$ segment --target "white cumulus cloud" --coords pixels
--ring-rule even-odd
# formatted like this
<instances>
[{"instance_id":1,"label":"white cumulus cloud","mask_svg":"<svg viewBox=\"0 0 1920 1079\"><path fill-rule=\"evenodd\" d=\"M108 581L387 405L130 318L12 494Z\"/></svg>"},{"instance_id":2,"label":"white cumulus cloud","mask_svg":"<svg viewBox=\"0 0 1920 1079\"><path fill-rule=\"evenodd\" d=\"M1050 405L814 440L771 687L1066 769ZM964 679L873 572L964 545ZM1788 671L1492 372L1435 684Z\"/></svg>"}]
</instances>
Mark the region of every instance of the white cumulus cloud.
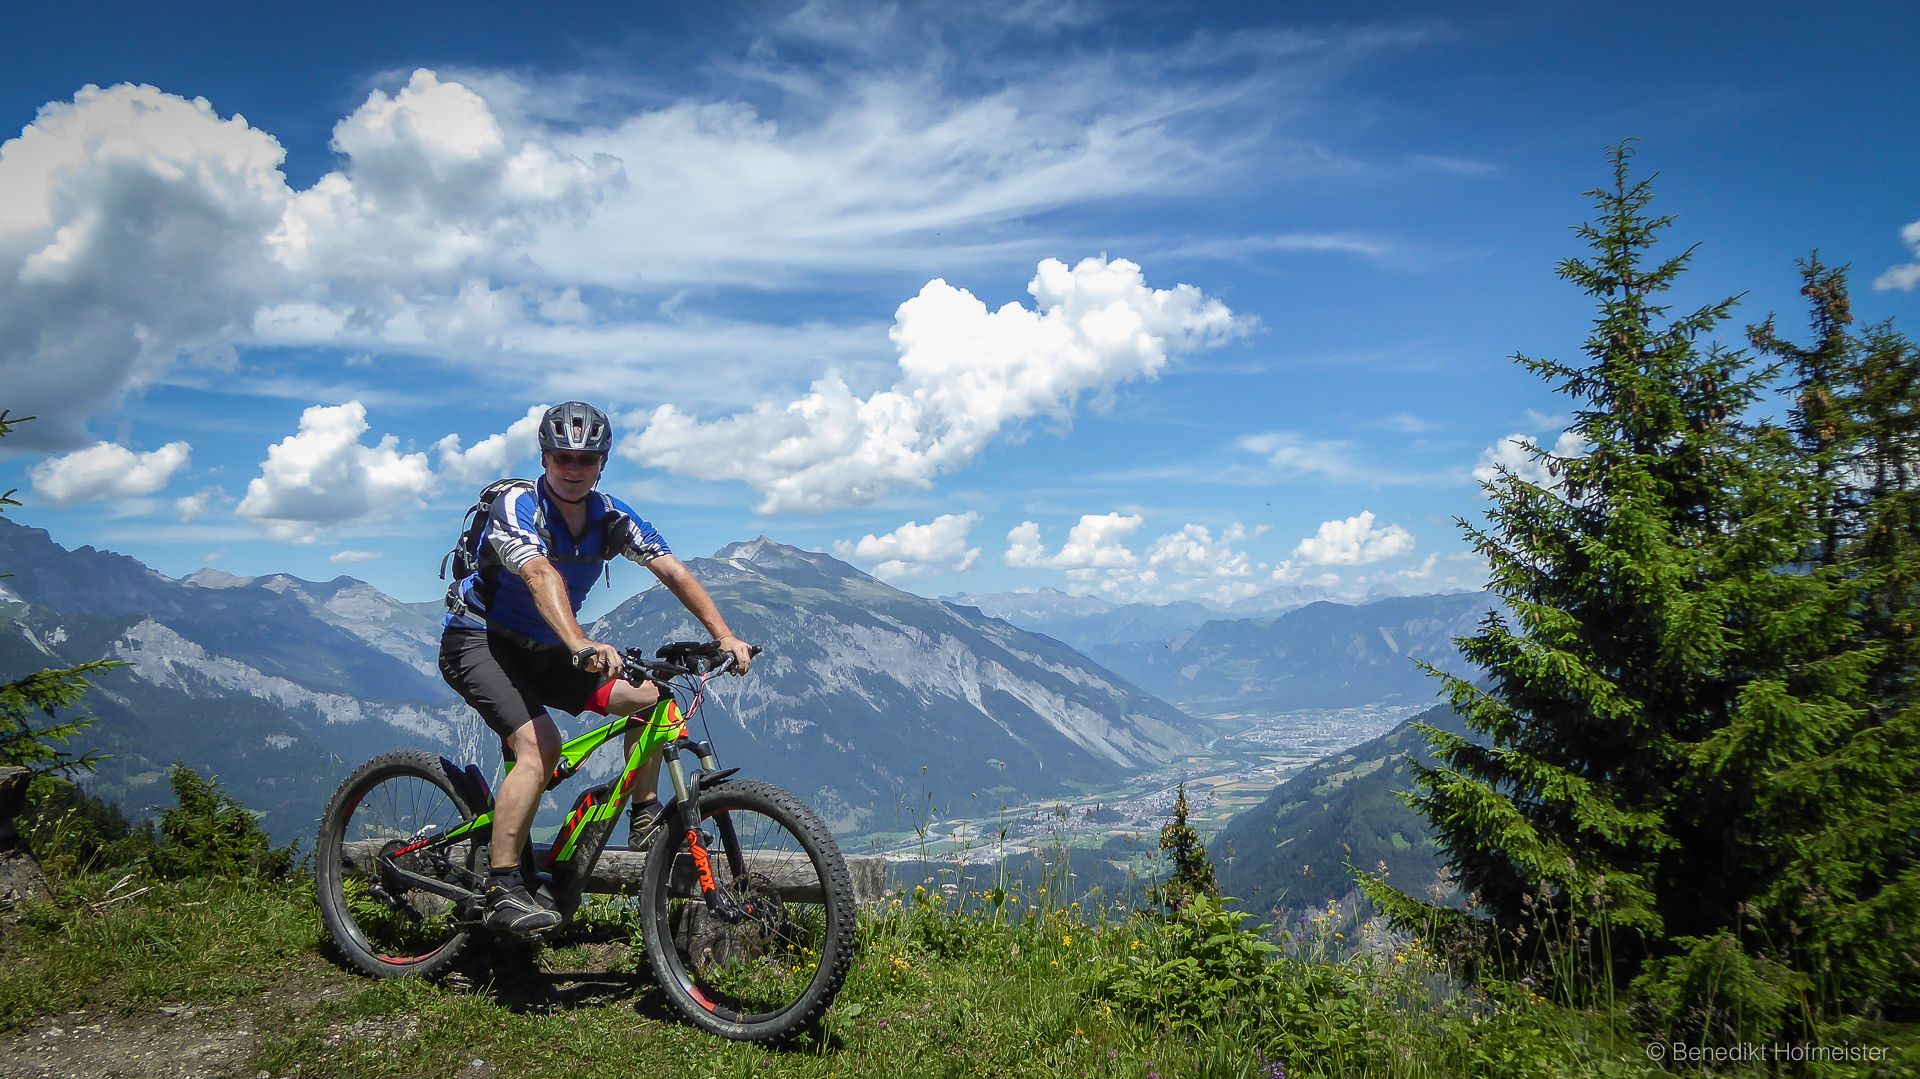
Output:
<instances>
[{"instance_id":1,"label":"white cumulus cloud","mask_svg":"<svg viewBox=\"0 0 1920 1079\"><path fill-rule=\"evenodd\" d=\"M539 458L538 428L540 419L549 405L536 403L504 432L490 435L463 451L459 434L450 434L435 442L433 448L438 458L439 470L444 478L462 483L483 484L511 474L516 467L535 461Z\"/></svg>"},{"instance_id":2,"label":"white cumulus cloud","mask_svg":"<svg viewBox=\"0 0 1920 1079\"><path fill-rule=\"evenodd\" d=\"M815 382L807 396L784 405L764 403L745 413L705 422L664 404L647 416L645 430L622 445L621 453L645 464L700 478L740 480L761 493L760 512L816 511L863 503L897 487L929 487L936 476L965 464L1007 429L1037 415L1068 417L1083 394L1105 394L1133 379L1157 377L1173 354L1219 343L1246 328L1222 303L1185 284L1162 290L1148 288L1138 265L1122 259L1087 258L1071 269L1056 259L1043 260L1029 286L1035 307L1011 303L992 311L970 293L935 279L899 308L891 335L899 355L899 375L893 387L859 398L835 372Z\"/></svg>"},{"instance_id":3,"label":"white cumulus cloud","mask_svg":"<svg viewBox=\"0 0 1920 1079\"><path fill-rule=\"evenodd\" d=\"M260 475L252 480L235 512L259 523L273 540L315 542L320 532L341 524L383 518L420 505L433 480L425 453L399 453L397 436L387 435L371 447L359 441L369 428L364 407L356 400L339 406L312 406L303 412L297 433L270 447Z\"/></svg>"},{"instance_id":4,"label":"white cumulus cloud","mask_svg":"<svg viewBox=\"0 0 1920 1079\"><path fill-rule=\"evenodd\" d=\"M1153 540L1141 554L1128 547L1128 541L1143 525L1144 517L1117 513L1082 515L1057 553L1047 553L1038 524L1027 520L1008 532L1003 562L1013 568L1061 570L1071 594L1095 594L1120 602L1165 602L1196 598L1223 605L1259 592L1262 586L1252 578L1268 568L1236 545L1264 534L1270 526L1249 527L1236 522L1216 534L1206 525L1191 523Z\"/></svg>"},{"instance_id":5,"label":"white cumulus cloud","mask_svg":"<svg viewBox=\"0 0 1920 1079\"><path fill-rule=\"evenodd\" d=\"M1483 484L1493 481L1503 469L1528 483L1547 488L1558 488L1560 479L1550 474L1544 461L1536 459L1540 446L1531 436L1515 432L1483 451L1472 472L1474 479ZM1586 446L1579 436L1570 430L1559 436L1550 452L1554 457L1567 458L1581 456Z\"/></svg>"},{"instance_id":6,"label":"white cumulus cloud","mask_svg":"<svg viewBox=\"0 0 1920 1079\"><path fill-rule=\"evenodd\" d=\"M176 499L173 504L173 509L183 523L188 523L210 513L217 506L229 503L233 500L221 489L214 487L207 487L188 495Z\"/></svg>"},{"instance_id":7,"label":"white cumulus cloud","mask_svg":"<svg viewBox=\"0 0 1920 1079\"><path fill-rule=\"evenodd\" d=\"M1913 250L1916 262L1891 267L1875 279L1875 288L1881 290L1897 290L1910 291L1920 284L1920 221L1916 221L1905 226L1901 231L1901 238Z\"/></svg>"},{"instance_id":8,"label":"white cumulus cloud","mask_svg":"<svg viewBox=\"0 0 1920 1079\"><path fill-rule=\"evenodd\" d=\"M288 187L280 142L237 115L223 119L205 99L188 100L151 86L84 87L71 101L46 104L20 135L0 147L0 280L0 375L9 387L9 407L48 418L21 430L24 445L73 446L84 442L84 424L127 392L158 379L183 355L226 370L238 363L234 343L434 343L436 351L492 343L540 294L486 288L486 273L520 257L539 224L581 212L620 179L617 161L565 155L540 138L510 136L474 91L421 70L393 95L377 91L336 127L332 144L343 166L301 192ZM555 314L577 319L578 295L559 292L548 297Z\"/></svg>"},{"instance_id":9,"label":"white cumulus cloud","mask_svg":"<svg viewBox=\"0 0 1920 1079\"><path fill-rule=\"evenodd\" d=\"M1356 516L1322 523L1314 536L1302 540L1292 551L1292 556L1313 565L1359 565L1375 563L1405 554L1414 549L1415 541L1410 532L1398 525L1388 525L1383 528L1375 528L1375 515L1369 510Z\"/></svg>"},{"instance_id":10,"label":"white cumulus cloud","mask_svg":"<svg viewBox=\"0 0 1920 1079\"><path fill-rule=\"evenodd\" d=\"M977 513L970 511L962 514L941 515L925 525L909 521L886 535L867 534L857 541L835 543L836 553L869 562L877 562L876 574L886 579L894 579L945 566L958 573L971 568L981 553L981 548L967 544L969 530L980 519Z\"/></svg>"},{"instance_id":11,"label":"white cumulus cloud","mask_svg":"<svg viewBox=\"0 0 1920 1079\"><path fill-rule=\"evenodd\" d=\"M100 442L89 448L50 458L33 466L30 472L34 493L56 504L67 505L104 499L139 497L158 493L190 459L190 445L185 442L173 442L146 453L137 453L115 443Z\"/></svg>"},{"instance_id":12,"label":"white cumulus cloud","mask_svg":"<svg viewBox=\"0 0 1920 1079\"><path fill-rule=\"evenodd\" d=\"M1009 547L1003 558L1004 564L1016 568L1049 568L1073 571L1082 570L1112 569L1135 566L1139 559L1125 544L1125 540L1143 524L1144 519L1137 515L1108 514L1083 516L1071 529L1061 549L1051 556L1045 554L1038 523L1025 521L1008 532Z\"/></svg>"},{"instance_id":13,"label":"white cumulus cloud","mask_svg":"<svg viewBox=\"0 0 1920 1079\"><path fill-rule=\"evenodd\" d=\"M282 274L266 242L287 201L280 144L239 117L223 120L203 98L190 101L148 86L86 87L70 101L46 104L20 135L0 146L0 281L0 381L8 386L9 407L44 419L21 429L21 444L68 447L85 443L84 420L110 405L128 388L145 384L182 352L198 350L241 331L257 307L282 287Z\"/></svg>"},{"instance_id":14,"label":"white cumulus cloud","mask_svg":"<svg viewBox=\"0 0 1920 1079\"><path fill-rule=\"evenodd\" d=\"M1147 550L1146 559L1149 566L1189 577L1234 578L1251 577L1257 566L1245 552L1234 548L1233 544L1261 535L1268 530L1268 525L1250 529L1236 522L1223 531L1219 539L1215 540L1210 529L1203 525L1189 523L1179 531L1158 538Z\"/></svg>"},{"instance_id":15,"label":"white cumulus cloud","mask_svg":"<svg viewBox=\"0 0 1920 1079\"><path fill-rule=\"evenodd\" d=\"M392 96L378 90L333 129L332 149L345 158L344 166L293 196L270 239L276 257L306 288L292 299L311 301L375 332L377 338L403 338L423 328L409 295L422 287L465 300L469 309L488 293L478 274L520 254L543 223L583 213L605 190L621 184L620 164L602 155L572 156L538 137L510 135L485 99L468 87L421 68Z\"/></svg>"}]
</instances>

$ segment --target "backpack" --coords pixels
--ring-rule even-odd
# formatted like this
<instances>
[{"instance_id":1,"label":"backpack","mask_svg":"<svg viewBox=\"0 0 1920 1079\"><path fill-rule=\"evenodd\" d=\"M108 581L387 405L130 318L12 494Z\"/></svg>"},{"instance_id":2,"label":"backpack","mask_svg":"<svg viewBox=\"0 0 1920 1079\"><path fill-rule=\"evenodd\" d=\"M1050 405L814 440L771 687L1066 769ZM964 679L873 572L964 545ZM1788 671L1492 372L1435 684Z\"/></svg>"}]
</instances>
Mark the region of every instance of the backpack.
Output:
<instances>
[{"instance_id":1,"label":"backpack","mask_svg":"<svg viewBox=\"0 0 1920 1079\"><path fill-rule=\"evenodd\" d=\"M489 483L480 493L475 503L466 513L459 538L453 548L443 557L440 574L441 580L448 580L451 568L451 579L445 601L447 608L460 612L465 606L460 594L461 586L467 577L481 571L480 537L490 516L492 506L503 492L516 488L534 489L533 481L517 478L506 478Z\"/></svg>"},{"instance_id":2,"label":"backpack","mask_svg":"<svg viewBox=\"0 0 1920 1079\"><path fill-rule=\"evenodd\" d=\"M468 576L479 573L490 600L492 584L483 571L498 567L481 553L480 540L494 504L504 492L518 488L532 491L535 487L534 481L518 478L507 478L494 481L486 486L466 513L459 538L454 547L443 557L440 576L443 581L450 579L445 601L447 608L458 615L466 614L467 605L461 594L461 585ZM626 524L626 517L607 503L600 521L601 537L599 561L610 562L614 557L612 540L615 532ZM566 562L583 560L577 556L549 555L552 560ZM536 517L536 529L544 531L544 524Z\"/></svg>"}]
</instances>

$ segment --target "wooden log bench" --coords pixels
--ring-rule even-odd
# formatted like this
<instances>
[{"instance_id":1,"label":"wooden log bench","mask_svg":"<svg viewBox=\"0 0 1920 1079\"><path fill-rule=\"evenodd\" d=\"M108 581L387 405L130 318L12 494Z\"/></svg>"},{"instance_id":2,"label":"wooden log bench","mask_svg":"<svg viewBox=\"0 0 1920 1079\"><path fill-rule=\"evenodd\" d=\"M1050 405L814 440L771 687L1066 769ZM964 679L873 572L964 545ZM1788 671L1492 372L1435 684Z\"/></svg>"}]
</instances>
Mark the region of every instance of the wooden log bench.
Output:
<instances>
[{"instance_id":1,"label":"wooden log bench","mask_svg":"<svg viewBox=\"0 0 1920 1079\"><path fill-rule=\"evenodd\" d=\"M769 879L783 899L793 902L821 902L822 896L810 864L794 865L795 852L745 851L749 870ZM617 849L604 850L585 886L585 892L607 894L635 894L640 887L646 859L643 854ZM885 859L867 856L845 857L857 904L865 906L879 902L888 883L888 864ZM344 861L351 872L364 877L372 874L372 861L383 844L379 841L358 841L345 844ZM674 867L672 888L675 895L693 895L693 869L690 857L681 852ZM545 847L535 844L536 861L545 856Z\"/></svg>"}]
</instances>

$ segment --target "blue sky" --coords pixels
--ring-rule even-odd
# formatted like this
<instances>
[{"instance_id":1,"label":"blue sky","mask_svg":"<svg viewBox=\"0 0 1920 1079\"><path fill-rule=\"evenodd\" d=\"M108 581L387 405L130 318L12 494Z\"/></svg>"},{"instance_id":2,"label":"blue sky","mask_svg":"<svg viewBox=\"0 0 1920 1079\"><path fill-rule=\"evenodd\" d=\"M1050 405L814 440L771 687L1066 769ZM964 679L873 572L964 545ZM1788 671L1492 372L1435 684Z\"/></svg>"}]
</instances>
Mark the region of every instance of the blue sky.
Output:
<instances>
[{"instance_id":1,"label":"blue sky","mask_svg":"<svg viewBox=\"0 0 1920 1079\"><path fill-rule=\"evenodd\" d=\"M1852 266L1856 312L1911 329L1920 312L1920 83L1909 76L1920 19L1909 5L1215 5L1002 2L977 5L750 4L637 14L620 5L559 17L496 4L405 11L347 4L312 13L236 4L190 20L143 5L6 5L0 33L24 43L0 80L0 406L41 416L0 445L0 488L20 488L13 519L136 556L162 571L361 577L406 600L437 596L437 562L473 493L491 475L532 473L531 406L579 397L613 412L622 441L604 484L648 516L683 557L757 535L833 552L925 595L1051 586L1124 600L1437 591L1481 583L1451 518L1480 512L1474 476L1516 435L1556 444L1568 409L1507 357L1575 354L1591 310L1552 270L1570 254L1611 143L1634 137L1679 244L1701 244L1677 304L1745 293L1729 342L1770 310L1803 327L1794 262L1811 251ZM650 581L633 567L616 573L613 600Z\"/></svg>"}]
</instances>

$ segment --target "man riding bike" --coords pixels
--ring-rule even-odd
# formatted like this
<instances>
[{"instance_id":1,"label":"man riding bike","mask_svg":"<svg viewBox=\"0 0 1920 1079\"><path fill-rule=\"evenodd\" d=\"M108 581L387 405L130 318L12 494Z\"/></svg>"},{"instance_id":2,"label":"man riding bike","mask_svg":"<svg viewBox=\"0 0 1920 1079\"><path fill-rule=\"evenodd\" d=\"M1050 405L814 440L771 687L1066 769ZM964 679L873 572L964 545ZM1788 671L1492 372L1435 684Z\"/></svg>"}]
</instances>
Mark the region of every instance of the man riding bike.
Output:
<instances>
[{"instance_id":1,"label":"man riding bike","mask_svg":"<svg viewBox=\"0 0 1920 1079\"><path fill-rule=\"evenodd\" d=\"M616 647L588 639L575 617L606 560L622 555L648 568L746 672L752 648L732 634L709 595L650 525L619 500L595 489L611 448L611 427L605 413L580 401L547 409L539 429L543 475L531 485L510 487L495 498L479 538L479 570L467 576L450 595L438 663L444 678L500 736L508 760L516 762L497 790L484 923L491 928L524 934L550 929L561 919L530 894L519 858L548 778L555 768L562 739L546 708L626 716L649 709L659 696L652 683L634 686L619 678L624 662ZM642 771L633 793L630 846L637 848L657 817L657 754ZM638 731L626 734L629 754L638 738Z\"/></svg>"}]
</instances>

